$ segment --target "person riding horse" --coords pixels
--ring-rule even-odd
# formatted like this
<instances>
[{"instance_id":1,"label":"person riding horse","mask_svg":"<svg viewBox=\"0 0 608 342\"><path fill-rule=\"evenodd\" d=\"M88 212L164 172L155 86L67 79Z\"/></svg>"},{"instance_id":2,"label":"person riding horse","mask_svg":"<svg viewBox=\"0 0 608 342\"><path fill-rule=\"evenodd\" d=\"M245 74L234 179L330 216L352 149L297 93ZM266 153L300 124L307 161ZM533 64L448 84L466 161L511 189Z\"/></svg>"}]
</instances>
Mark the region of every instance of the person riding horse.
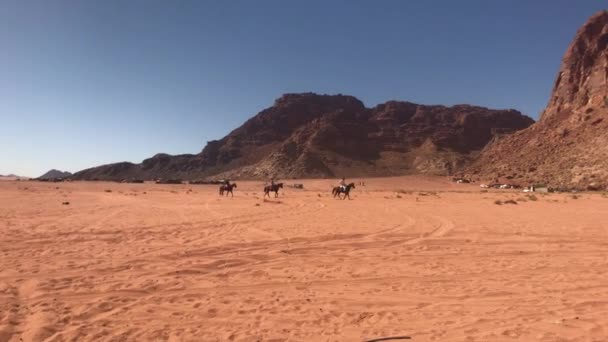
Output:
<instances>
[{"instance_id":1,"label":"person riding horse","mask_svg":"<svg viewBox=\"0 0 608 342\"><path fill-rule=\"evenodd\" d=\"M351 189L355 188L355 184L354 183L346 184L344 176L339 183L339 185L333 188L332 191L333 196L342 199L349 198L350 201L350 196L349 194L351 190ZM343 198L339 195L344 194Z\"/></svg>"},{"instance_id":2,"label":"person riding horse","mask_svg":"<svg viewBox=\"0 0 608 342\"><path fill-rule=\"evenodd\" d=\"M237 187L235 183L230 184L229 180L225 180L220 186L219 190L219 194L223 196L225 192L227 197L228 194L230 194L233 196L234 196L233 191L233 189Z\"/></svg>"},{"instance_id":3,"label":"person riding horse","mask_svg":"<svg viewBox=\"0 0 608 342\"><path fill-rule=\"evenodd\" d=\"M268 196L269 198L270 196L269 192L275 192L275 198L278 197L278 192L280 188L283 188L283 183L275 183L274 178L271 178L269 182L265 184L264 191L264 197Z\"/></svg>"}]
</instances>

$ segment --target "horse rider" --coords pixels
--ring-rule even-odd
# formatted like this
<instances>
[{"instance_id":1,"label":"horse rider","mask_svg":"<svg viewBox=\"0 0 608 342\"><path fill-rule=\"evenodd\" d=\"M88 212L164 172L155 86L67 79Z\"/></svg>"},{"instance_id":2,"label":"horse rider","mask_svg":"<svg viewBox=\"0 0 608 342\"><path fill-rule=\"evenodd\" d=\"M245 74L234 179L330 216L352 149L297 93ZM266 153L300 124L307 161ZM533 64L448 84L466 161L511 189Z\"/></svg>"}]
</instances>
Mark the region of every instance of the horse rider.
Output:
<instances>
[{"instance_id":1,"label":"horse rider","mask_svg":"<svg viewBox=\"0 0 608 342\"><path fill-rule=\"evenodd\" d=\"M342 177L339 183L339 188L340 186L341 191L345 192L346 190L346 184L345 177Z\"/></svg>"}]
</instances>

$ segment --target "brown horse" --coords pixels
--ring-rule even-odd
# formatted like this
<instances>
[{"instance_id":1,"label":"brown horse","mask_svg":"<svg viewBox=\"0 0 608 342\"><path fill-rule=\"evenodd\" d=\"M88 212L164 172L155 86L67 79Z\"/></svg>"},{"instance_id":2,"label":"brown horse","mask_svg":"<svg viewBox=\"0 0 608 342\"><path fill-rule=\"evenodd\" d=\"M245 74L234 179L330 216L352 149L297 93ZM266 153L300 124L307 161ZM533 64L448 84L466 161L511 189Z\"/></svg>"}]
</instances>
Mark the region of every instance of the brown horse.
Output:
<instances>
[{"instance_id":1,"label":"brown horse","mask_svg":"<svg viewBox=\"0 0 608 342\"><path fill-rule=\"evenodd\" d=\"M264 199L266 196L270 197L269 193L271 192L275 192L275 198L279 197L278 196L278 193L280 188L283 188L283 183L275 183L277 184L265 186L264 189Z\"/></svg>"},{"instance_id":2,"label":"brown horse","mask_svg":"<svg viewBox=\"0 0 608 342\"><path fill-rule=\"evenodd\" d=\"M224 195L228 196L228 194L231 194L233 198L234 194L233 193L233 189L237 187L236 183L232 183L234 184L224 184L219 187L219 195Z\"/></svg>"},{"instance_id":3,"label":"brown horse","mask_svg":"<svg viewBox=\"0 0 608 342\"><path fill-rule=\"evenodd\" d=\"M351 199L349 195L350 190L355 188L355 184L353 183L349 183L351 184L346 185L344 189L342 187L338 186L333 188L332 191L334 198L337 196L341 199L343 200L348 197L350 201L350 199ZM343 198L340 197L341 194L345 194Z\"/></svg>"}]
</instances>

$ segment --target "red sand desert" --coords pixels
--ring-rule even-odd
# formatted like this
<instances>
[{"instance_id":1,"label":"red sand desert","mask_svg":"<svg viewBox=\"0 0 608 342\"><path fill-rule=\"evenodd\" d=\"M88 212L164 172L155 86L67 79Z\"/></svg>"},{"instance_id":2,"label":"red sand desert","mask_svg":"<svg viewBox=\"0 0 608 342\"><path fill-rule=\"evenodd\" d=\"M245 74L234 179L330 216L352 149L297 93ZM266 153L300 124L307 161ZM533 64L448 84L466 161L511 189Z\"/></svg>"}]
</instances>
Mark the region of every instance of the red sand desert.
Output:
<instances>
[{"instance_id":1,"label":"red sand desert","mask_svg":"<svg viewBox=\"0 0 608 342\"><path fill-rule=\"evenodd\" d=\"M599 194L536 194L536 200L516 191L481 192L479 186L451 184L442 178L402 177L366 180L366 185L355 188L352 201L332 199L329 192L335 180L303 180L304 190L286 188L278 199L262 200L261 182L239 182L234 198L218 197L217 186L98 183L0 182L0 341L362 341L392 336L410 336L413 341L608 341L608 198ZM495 205L496 201L515 200L517 204Z\"/></svg>"}]
</instances>

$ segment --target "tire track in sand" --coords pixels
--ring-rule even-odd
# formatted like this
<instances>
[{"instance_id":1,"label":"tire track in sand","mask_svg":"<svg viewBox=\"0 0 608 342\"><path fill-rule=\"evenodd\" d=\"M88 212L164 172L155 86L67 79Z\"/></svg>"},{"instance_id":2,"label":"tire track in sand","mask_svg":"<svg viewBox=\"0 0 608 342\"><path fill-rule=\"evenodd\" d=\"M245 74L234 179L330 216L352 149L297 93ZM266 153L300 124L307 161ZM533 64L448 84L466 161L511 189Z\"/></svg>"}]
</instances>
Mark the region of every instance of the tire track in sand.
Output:
<instances>
[{"instance_id":1,"label":"tire track in sand","mask_svg":"<svg viewBox=\"0 0 608 342\"><path fill-rule=\"evenodd\" d=\"M442 237L449 233L450 231L454 229L455 225L452 221L440 216L430 216L439 221L439 226L428 234L424 234L420 237L409 240L404 243L406 245L410 245L419 243L423 241Z\"/></svg>"}]
</instances>

